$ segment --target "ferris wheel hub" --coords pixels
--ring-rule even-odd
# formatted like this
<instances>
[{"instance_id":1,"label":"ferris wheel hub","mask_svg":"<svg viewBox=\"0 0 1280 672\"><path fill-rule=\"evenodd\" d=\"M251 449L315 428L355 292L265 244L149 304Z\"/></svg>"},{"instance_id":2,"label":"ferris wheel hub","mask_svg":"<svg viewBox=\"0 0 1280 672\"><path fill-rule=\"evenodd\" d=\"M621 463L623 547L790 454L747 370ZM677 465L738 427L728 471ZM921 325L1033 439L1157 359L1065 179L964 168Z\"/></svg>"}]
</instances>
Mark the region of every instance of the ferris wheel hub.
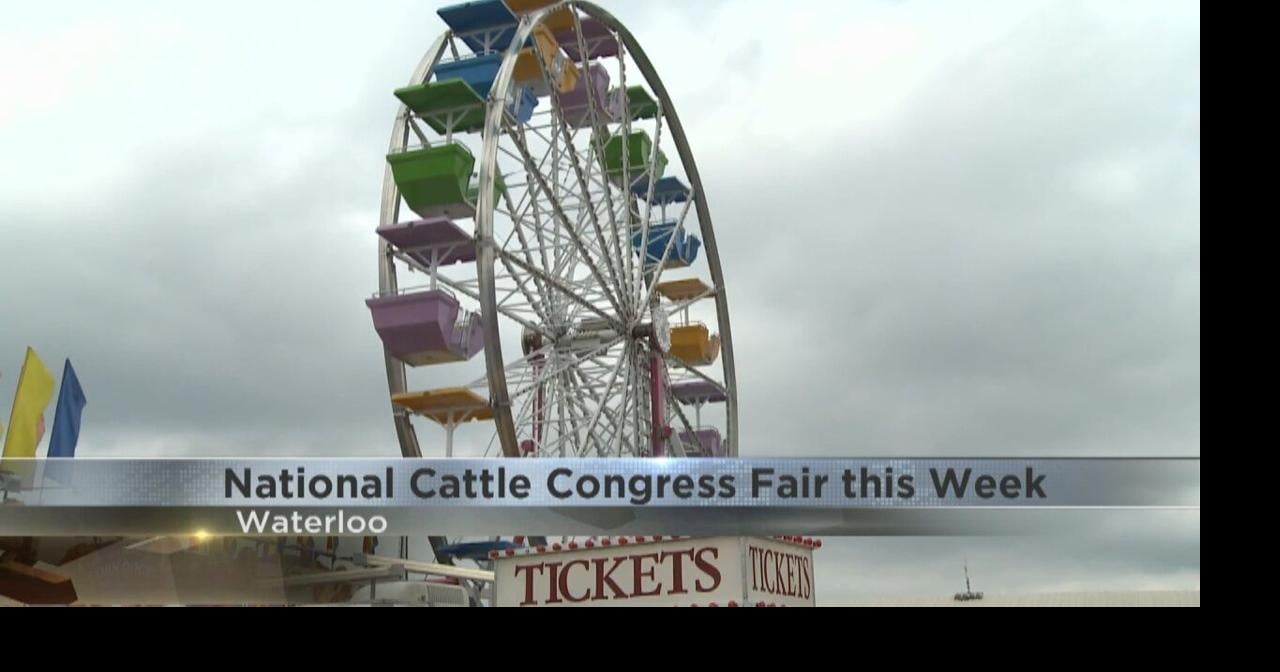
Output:
<instances>
[{"instance_id":1,"label":"ferris wheel hub","mask_svg":"<svg viewBox=\"0 0 1280 672\"><path fill-rule=\"evenodd\" d=\"M658 352L665 354L670 353L672 342L672 330L665 312L660 309L654 309L651 313L651 321L641 323L632 328L631 337L637 340L648 340Z\"/></svg>"}]
</instances>

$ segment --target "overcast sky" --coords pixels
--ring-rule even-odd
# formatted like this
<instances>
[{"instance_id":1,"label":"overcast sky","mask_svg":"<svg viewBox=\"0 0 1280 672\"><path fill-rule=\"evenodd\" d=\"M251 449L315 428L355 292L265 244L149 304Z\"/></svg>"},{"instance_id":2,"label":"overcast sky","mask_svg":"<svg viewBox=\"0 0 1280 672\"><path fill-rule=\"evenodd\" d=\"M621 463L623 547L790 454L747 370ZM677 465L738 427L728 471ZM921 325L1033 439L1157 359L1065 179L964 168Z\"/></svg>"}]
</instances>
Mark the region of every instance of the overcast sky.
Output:
<instances>
[{"instance_id":1,"label":"overcast sky","mask_svg":"<svg viewBox=\"0 0 1280 672\"><path fill-rule=\"evenodd\" d=\"M743 456L1043 455L1200 456L1200 14L1198 2L958 2L605 0L644 45L670 91L690 137L717 226L737 350ZM362 300L377 290L375 228L394 97L442 26L432 1L190 3L62 1L0 4L0 403L7 410L26 345L34 346L55 370L70 356L89 397L80 450L84 456L265 455L396 455L379 344ZM947 594L961 587L965 557L987 593L1086 588L1199 588L1199 512L1055 519L1056 536L1012 540L830 540L819 556L819 599Z\"/></svg>"}]
</instances>

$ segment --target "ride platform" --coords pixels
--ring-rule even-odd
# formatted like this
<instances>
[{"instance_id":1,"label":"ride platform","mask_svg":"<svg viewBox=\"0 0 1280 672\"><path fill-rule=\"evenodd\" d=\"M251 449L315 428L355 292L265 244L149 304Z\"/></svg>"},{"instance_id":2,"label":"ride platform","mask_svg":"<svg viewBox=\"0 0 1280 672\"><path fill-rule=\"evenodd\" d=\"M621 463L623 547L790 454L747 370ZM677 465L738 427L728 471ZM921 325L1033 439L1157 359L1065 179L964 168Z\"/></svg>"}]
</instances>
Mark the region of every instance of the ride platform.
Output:
<instances>
[{"instance_id":1,"label":"ride platform","mask_svg":"<svg viewBox=\"0 0 1280 672\"><path fill-rule=\"evenodd\" d=\"M727 393L723 387L706 380L700 379L671 385L672 396L679 402L686 405L700 405L710 403L723 403L727 401Z\"/></svg>"},{"instance_id":2,"label":"ride platform","mask_svg":"<svg viewBox=\"0 0 1280 672\"><path fill-rule=\"evenodd\" d=\"M713 288L709 286L699 278L691 278L660 283L654 290L661 296L675 303L690 301L710 294Z\"/></svg>"},{"instance_id":3,"label":"ride platform","mask_svg":"<svg viewBox=\"0 0 1280 672\"><path fill-rule=\"evenodd\" d=\"M448 218L438 217L382 227L377 230L378 235L394 247L427 268L431 269L463 263L474 263L477 258L477 251L474 237L469 234Z\"/></svg>"},{"instance_id":4,"label":"ride platform","mask_svg":"<svg viewBox=\"0 0 1280 672\"><path fill-rule=\"evenodd\" d=\"M392 397L393 404L446 426L462 424L467 422L492 420L494 416L488 401L468 388L447 388L438 390L397 394Z\"/></svg>"},{"instance_id":5,"label":"ride platform","mask_svg":"<svg viewBox=\"0 0 1280 672\"><path fill-rule=\"evenodd\" d=\"M485 123L485 101L470 84L461 79L450 79L395 90L395 96L435 131L443 135L456 132L467 133L481 131Z\"/></svg>"}]
</instances>

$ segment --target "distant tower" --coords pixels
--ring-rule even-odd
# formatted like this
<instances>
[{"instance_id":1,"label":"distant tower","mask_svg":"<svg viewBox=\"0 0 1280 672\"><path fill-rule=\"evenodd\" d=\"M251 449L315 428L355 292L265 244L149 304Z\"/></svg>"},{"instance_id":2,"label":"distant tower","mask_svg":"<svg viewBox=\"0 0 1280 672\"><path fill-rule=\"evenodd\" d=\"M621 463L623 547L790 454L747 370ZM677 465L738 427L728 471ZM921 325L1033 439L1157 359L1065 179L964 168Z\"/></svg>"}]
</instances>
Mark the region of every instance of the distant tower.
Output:
<instances>
[{"instance_id":1,"label":"distant tower","mask_svg":"<svg viewBox=\"0 0 1280 672\"><path fill-rule=\"evenodd\" d=\"M982 600L985 595L981 592L973 592L972 588L966 559L964 566L966 589L964 593L957 593L954 597L955 601L964 602Z\"/></svg>"}]
</instances>

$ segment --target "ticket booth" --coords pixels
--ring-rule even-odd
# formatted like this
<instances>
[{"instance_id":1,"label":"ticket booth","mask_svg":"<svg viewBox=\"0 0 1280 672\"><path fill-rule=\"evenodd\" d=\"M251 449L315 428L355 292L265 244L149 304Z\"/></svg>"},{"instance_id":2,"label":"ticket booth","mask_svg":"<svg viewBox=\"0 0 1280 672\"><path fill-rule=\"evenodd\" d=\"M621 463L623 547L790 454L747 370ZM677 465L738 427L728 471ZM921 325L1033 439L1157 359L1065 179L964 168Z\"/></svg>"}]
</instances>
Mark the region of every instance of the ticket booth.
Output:
<instances>
[{"instance_id":1,"label":"ticket booth","mask_svg":"<svg viewBox=\"0 0 1280 672\"><path fill-rule=\"evenodd\" d=\"M813 551L821 545L819 541L796 537L768 538L720 537L716 538L620 537L524 550L508 550L498 554L494 563L495 607L522 607L680 606L689 607L815 607Z\"/></svg>"}]
</instances>

